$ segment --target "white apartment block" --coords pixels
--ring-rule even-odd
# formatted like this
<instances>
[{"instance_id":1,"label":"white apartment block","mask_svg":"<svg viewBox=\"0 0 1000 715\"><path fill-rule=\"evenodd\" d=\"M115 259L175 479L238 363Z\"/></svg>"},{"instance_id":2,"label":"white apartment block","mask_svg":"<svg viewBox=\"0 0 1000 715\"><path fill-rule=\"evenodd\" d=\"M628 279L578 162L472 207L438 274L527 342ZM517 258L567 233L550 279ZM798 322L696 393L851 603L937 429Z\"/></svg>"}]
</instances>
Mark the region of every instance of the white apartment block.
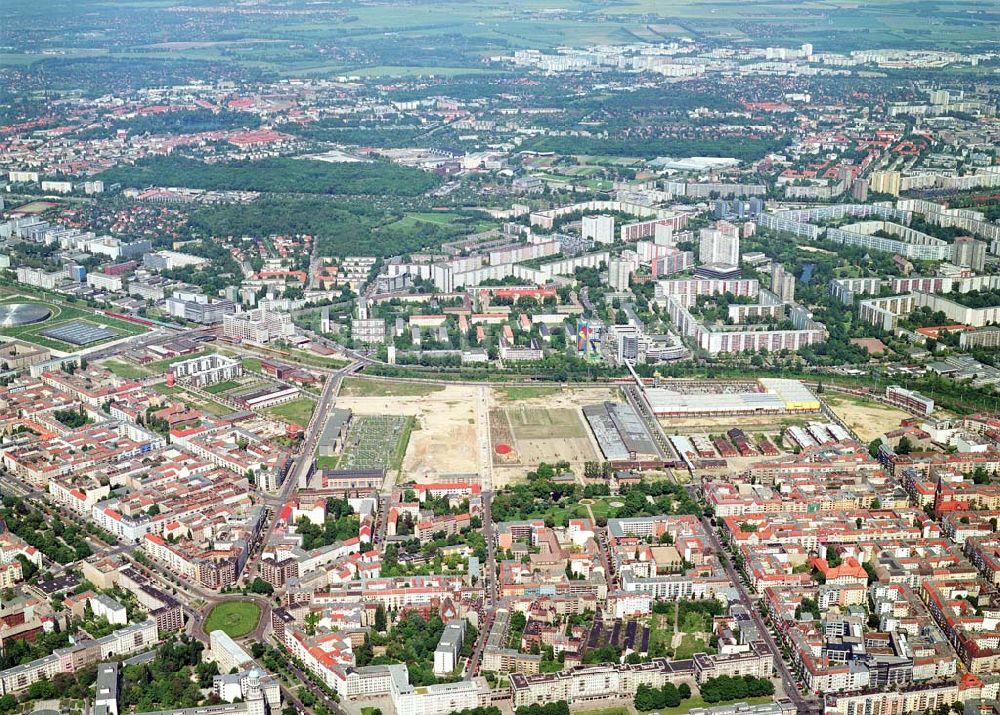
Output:
<instances>
[{"instance_id":1,"label":"white apartment block","mask_svg":"<svg viewBox=\"0 0 1000 715\"><path fill-rule=\"evenodd\" d=\"M122 276L118 275L109 275L101 273L88 273L86 279L86 284L98 290L110 292L118 292L124 290L124 280Z\"/></svg>"},{"instance_id":2,"label":"white apartment block","mask_svg":"<svg viewBox=\"0 0 1000 715\"><path fill-rule=\"evenodd\" d=\"M218 664L220 673L229 673L234 669L241 671L253 665L253 660L249 654L226 633L221 630L214 630L209 634L210 644L209 654L210 659Z\"/></svg>"},{"instance_id":3,"label":"white apartment block","mask_svg":"<svg viewBox=\"0 0 1000 715\"><path fill-rule=\"evenodd\" d=\"M614 242L615 238L615 221L612 216L604 215L597 215L595 216L584 216L582 219L582 235L584 239L591 239L600 244L610 244Z\"/></svg>"},{"instance_id":4,"label":"white apartment block","mask_svg":"<svg viewBox=\"0 0 1000 715\"><path fill-rule=\"evenodd\" d=\"M759 282L755 279L694 279L660 280L655 287L654 298L661 307L666 307L666 297L675 297L680 304L686 308L695 304L699 295L714 295L728 293L738 296L758 297L760 289Z\"/></svg>"},{"instance_id":5,"label":"white apartment block","mask_svg":"<svg viewBox=\"0 0 1000 715\"><path fill-rule=\"evenodd\" d=\"M408 685L404 688L393 689L392 698L397 715L438 715L489 706L491 702L491 691L484 677L478 676L467 681L439 684L418 688Z\"/></svg>"},{"instance_id":6,"label":"white apartment block","mask_svg":"<svg viewBox=\"0 0 1000 715\"><path fill-rule=\"evenodd\" d=\"M168 372L176 378L181 378L197 387L203 387L235 379L243 374L242 361L217 354L210 354L174 363L170 367Z\"/></svg>"},{"instance_id":7,"label":"white apartment block","mask_svg":"<svg viewBox=\"0 0 1000 715\"><path fill-rule=\"evenodd\" d=\"M723 231L716 228L703 228L699 233L699 261L704 264L724 264L738 266L740 262L740 240L738 232Z\"/></svg>"},{"instance_id":8,"label":"white apartment block","mask_svg":"<svg viewBox=\"0 0 1000 715\"><path fill-rule=\"evenodd\" d=\"M68 278L66 270L48 272L38 269L23 267L18 267L16 273L18 282L45 289L53 289L57 287Z\"/></svg>"},{"instance_id":9,"label":"white apartment block","mask_svg":"<svg viewBox=\"0 0 1000 715\"><path fill-rule=\"evenodd\" d=\"M370 318L366 319L353 319L351 323L351 334L352 338L356 343L373 344L380 344L385 342L386 328L384 319L379 318Z\"/></svg>"},{"instance_id":10,"label":"white apartment block","mask_svg":"<svg viewBox=\"0 0 1000 715\"><path fill-rule=\"evenodd\" d=\"M223 316L223 329L225 337L261 344L265 344L274 340L294 335L295 331L290 314L274 312L261 308Z\"/></svg>"}]
</instances>

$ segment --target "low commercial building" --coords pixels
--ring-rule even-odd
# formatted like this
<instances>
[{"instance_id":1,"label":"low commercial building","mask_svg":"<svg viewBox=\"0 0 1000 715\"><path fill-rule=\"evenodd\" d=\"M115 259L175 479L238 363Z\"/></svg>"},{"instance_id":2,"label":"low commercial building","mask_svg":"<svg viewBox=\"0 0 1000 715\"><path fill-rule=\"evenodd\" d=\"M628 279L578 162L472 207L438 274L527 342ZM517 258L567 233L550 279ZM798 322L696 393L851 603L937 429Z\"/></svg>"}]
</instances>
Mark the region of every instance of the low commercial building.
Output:
<instances>
[{"instance_id":1,"label":"low commercial building","mask_svg":"<svg viewBox=\"0 0 1000 715\"><path fill-rule=\"evenodd\" d=\"M333 408L330 411L318 444L318 454L325 457L334 456L340 453L343 448L351 423L353 414L350 409Z\"/></svg>"},{"instance_id":2,"label":"low commercial building","mask_svg":"<svg viewBox=\"0 0 1000 715\"><path fill-rule=\"evenodd\" d=\"M12 340L0 345L0 369L13 370L19 370L50 360L51 354L48 349L17 340Z\"/></svg>"},{"instance_id":3,"label":"low commercial building","mask_svg":"<svg viewBox=\"0 0 1000 715\"><path fill-rule=\"evenodd\" d=\"M243 670L253 665L253 658L223 630L214 630L209 635L210 648L209 653L210 659L218 664L220 673L228 673L233 669Z\"/></svg>"},{"instance_id":4,"label":"low commercial building","mask_svg":"<svg viewBox=\"0 0 1000 715\"><path fill-rule=\"evenodd\" d=\"M214 299L204 295L190 292L179 292L166 299L165 307L170 315L203 325L217 324L223 322L224 316L235 314L236 306L232 301L223 299Z\"/></svg>"}]
</instances>

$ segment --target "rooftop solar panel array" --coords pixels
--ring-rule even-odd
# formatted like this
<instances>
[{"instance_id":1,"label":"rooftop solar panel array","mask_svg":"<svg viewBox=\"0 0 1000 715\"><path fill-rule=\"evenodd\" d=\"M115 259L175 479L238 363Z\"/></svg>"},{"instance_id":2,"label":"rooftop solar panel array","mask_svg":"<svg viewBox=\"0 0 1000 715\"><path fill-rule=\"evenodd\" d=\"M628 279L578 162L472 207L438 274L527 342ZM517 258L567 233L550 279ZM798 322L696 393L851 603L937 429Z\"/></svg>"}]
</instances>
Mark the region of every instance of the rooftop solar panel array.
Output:
<instances>
[{"instance_id":1,"label":"rooftop solar panel array","mask_svg":"<svg viewBox=\"0 0 1000 715\"><path fill-rule=\"evenodd\" d=\"M75 320L60 324L39 332L40 335L74 345L81 346L116 337L119 333L109 328L80 320Z\"/></svg>"}]
</instances>

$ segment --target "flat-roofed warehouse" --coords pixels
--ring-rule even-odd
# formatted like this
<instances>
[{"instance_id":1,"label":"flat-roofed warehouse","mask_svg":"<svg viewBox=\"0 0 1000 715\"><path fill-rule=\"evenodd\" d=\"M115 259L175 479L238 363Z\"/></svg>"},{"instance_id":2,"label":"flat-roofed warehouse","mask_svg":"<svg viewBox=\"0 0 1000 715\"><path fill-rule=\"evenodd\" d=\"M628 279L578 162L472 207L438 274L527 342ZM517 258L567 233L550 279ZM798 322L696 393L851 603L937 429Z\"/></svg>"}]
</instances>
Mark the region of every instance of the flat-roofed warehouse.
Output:
<instances>
[{"instance_id":1,"label":"flat-roofed warehouse","mask_svg":"<svg viewBox=\"0 0 1000 715\"><path fill-rule=\"evenodd\" d=\"M762 378L755 381L727 382L687 381L665 386L645 388L646 396L655 415L659 417L673 417L695 415L781 414L792 412L815 412L820 410L820 402L810 390L797 380Z\"/></svg>"},{"instance_id":2,"label":"flat-roofed warehouse","mask_svg":"<svg viewBox=\"0 0 1000 715\"><path fill-rule=\"evenodd\" d=\"M318 443L318 452L320 456L334 456L340 452L344 445L352 417L352 410L335 408L330 410L326 423Z\"/></svg>"},{"instance_id":3,"label":"flat-roofed warehouse","mask_svg":"<svg viewBox=\"0 0 1000 715\"><path fill-rule=\"evenodd\" d=\"M583 412L607 461L652 460L662 459L661 455L641 418L630 405L610 402L604 402L599 404L584 406Z\"/></svg>"}]
</instances>

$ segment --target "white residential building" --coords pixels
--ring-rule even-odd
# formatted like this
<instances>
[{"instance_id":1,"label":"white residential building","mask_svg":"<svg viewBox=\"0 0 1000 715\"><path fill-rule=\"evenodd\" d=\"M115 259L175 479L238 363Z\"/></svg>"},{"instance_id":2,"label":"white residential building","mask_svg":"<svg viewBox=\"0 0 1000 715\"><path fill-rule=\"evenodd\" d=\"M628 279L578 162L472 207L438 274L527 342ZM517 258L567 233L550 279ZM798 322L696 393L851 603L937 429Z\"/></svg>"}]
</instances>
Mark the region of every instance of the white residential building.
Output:
<instances>
[{"instance_id":1,"label":"white residential building","mask_svg":"<svg viewBox=\"0 0 1000 715\"><path fill-rule=\"evenodd\" d=\"M294 335L295 330L290 314L274 312L263 308L223 316L223 330L226 337L262 344L278 339Z\"/></svg>"},{"instance_id":2,"label":"white residential building","mask_svg":"<svg viewBox=\"0 0 1000 715\"><path fill-rule=\"evenodd\" d=\"M606 215L598 215L594 216L584 216L582 220L582 236L586 239L592 239L597 243L606 244L614 243L615 225L615 221L613 217Z\"/></svg>"}]
</instances>

